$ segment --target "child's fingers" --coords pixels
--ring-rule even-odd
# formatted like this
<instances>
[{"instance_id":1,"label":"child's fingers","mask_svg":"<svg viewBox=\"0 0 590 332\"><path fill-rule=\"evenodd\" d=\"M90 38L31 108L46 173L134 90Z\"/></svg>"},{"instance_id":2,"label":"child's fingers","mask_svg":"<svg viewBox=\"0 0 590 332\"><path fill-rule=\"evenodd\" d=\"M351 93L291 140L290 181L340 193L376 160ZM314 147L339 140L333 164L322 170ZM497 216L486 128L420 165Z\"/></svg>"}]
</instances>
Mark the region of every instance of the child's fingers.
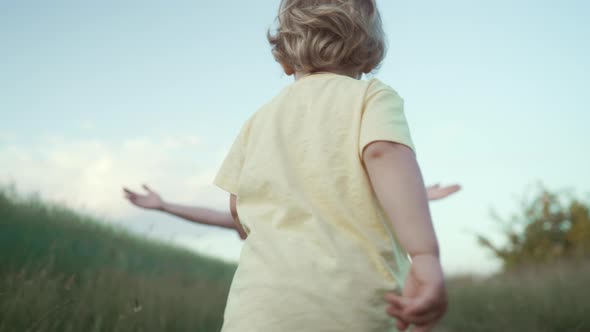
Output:
<instances>
[{"instance_id":1,"label":"child's fingers","mask_svg":"<svg viewBox=\"0 0 590 332\"><path fill-rule=\"evenodd\" d=\"M457 185L451 185L453 186L449 186L442 189L445 195L450 195L460 190L461 188L461 186Z\"/></svg>"},{"instance_id":2,"label":"child's fingers","mask_svg":"<svg viewBox=\"0 0 590 332\"><path fill-rule=\"evenodd\" d=\"M428 313L434 311L438 311L446 309L446 296L440 294L440 289L434 287L427 290L420 296L413 299L405 307L407 314L414 316L420 316Z\"/></svg>"},{"instance_id":3,"label":"child's fingers","mask_svg":"<svg viewBox=\"0 0 590 332\"><path fill-rule=\"evenodd\" d=\"M414 325L412 332L431 332L435 325L434 321L433 323L426 324L422 325Z\"/></svg>"},{"instance_id":4,"label":"child's fingers","mask_svg":"<svg viewBox=\"0 0 590 332\"><path fill-rule=\"evenodd\" d=\"M396 305L391 305L387 307L386 311L389 315L394 317L399 318L404 315L403 308Z\"/></svg>"},{"instance_id":5,"label":"child's fingers","mask_svg":"<svg viewBox=\"0 0 590 332\"><path fill-rule=\"evenodd\" d=\"M386 309L387 314L398 319L399 320L403 314L404 305L400 302L404 300L396 295L386 295L386 300L389 304Z\"/></svg>"},{"instance_id":6,"label":"child's fingers","mask_svg":"<svg viewBox=\"0 0 590 332\"><path fill-rule=\"evenodd\" d=\"M404 331L409 327L409 323L406 322L400 319L397 319L396 322L396 326L398 330L403 331Z\"/></svg>"},{"instance_id":7,"label":"child's fingers","mask_svg":"<svg viewBox=\"0 0 590 332\"><path fill-rule=\"evenodd\" d=\"M126 194L134 196L135 194L134 192L129 189L125 187L123 187L123 190Z\"/></svg>"},{"instance_id":8,"label":"child's fingers","mask_svg":"<svg viewBox=\"0 0 590 332\"><path fill-rule=\"evenodd\" d=\"M439 311L433 311L419 316L405 315L401 315L402 319L407 322L414 324L422 325L432 323L438 321L442 315L443 314Z\"/></svg>"},{"instance_id":9,"label":"child's fingers","mask_svg":"<svg viewBox=\"0 0 590 332\"><path fill-rule=\"evenodd\" d=\"M152 193L154 192L145 184L142 185L142 186L147 192Z\"/></svg>"},{"instance_id":10,"label":"child's fingers","mask_svg":"<svg viewBox=\"0 0 590 332\"><path fill-rule=\"evenodd\" d=\"M405 298L392 292L389 292L385 294L385 301L397 308L401 308L405 307L408 303L408 299Z\"/></svg>"},{"instance_id":11,"label":"child's fingers","mask_svg":"<svg viewBox=\"0 0 590 332\"><path fill-rule=\"evenodd\" d=\"M409 315L402 310L391 307L387 308L387 312L390 316L394 317L400 321L407 323L416 324L425 324L430 323L439 319L443 314L439 311L433 311L423 315L418 316L414 315Z\"/></svg>"},{"instance_id":12,"label":"child's fingers","mask_svg":"<svg viewBox=\"0 0 590 332\"><path fill-rule=\"evenodd\" d=\"M409 324L427 324L439 320L446 310L445 297L438 296L437 292L433 290L417 298L405 298L392 292L387 293L385 296L386 301L390 304L386 310L389 315Z\"/></svg>"},{"instance_id":13,"label":"child's fingers","mask_svg":"<svg viewBox=\"0 0 590 332\"><path fill-rule=\"evenodd\" d=\"M410 311L411 307L420 304L416 304L417 300L411 299L393 299L392 304L386 308L387 313L391 316L406 322L414 324L425 324L439 319L444 313L444 307L436 306L428 307L427 310L421 310L417 312Z\"/></svg>"},{"instance_id":14,"label":"child's fingers","mask_svg":"<svg viewBox=\"0 0 590 332\"><path fill-rule=\"evenodd\" d=\"M420 316L426 314L436 308L435 298L425 296L414 299L407 304L405 308L406 314L413 316Z\"/></svg>"},{"instance_id":15,"label":"child's fingers","mask_svg":"<svg viewBox=\"0 0 590 332\"><path fill-rule=\"evenodd\" d=\"M396 325L397 329L401 331L405 331L409 327L409 323L402 319L403 313L404 304L401 304L406 302L405 299L393 293L388 293L386 296L386 301L390 304L385 311L391 316L396 318Z\"/></svg>"},{"instance_id":16,"label":"child's fingers","mask_svg":"<svg viewBox=\"0 0 590 332\"><path fill-rule=\"evenodd\" d=\"M385 299L390 305L387 309L388 314L395 317L404 319L414 323L417 318L418 320L420 316L430 312L430 307L425 307L430 303L421 299L406 298L391 292L386 294Z\"/></svg>"}]
</instances>

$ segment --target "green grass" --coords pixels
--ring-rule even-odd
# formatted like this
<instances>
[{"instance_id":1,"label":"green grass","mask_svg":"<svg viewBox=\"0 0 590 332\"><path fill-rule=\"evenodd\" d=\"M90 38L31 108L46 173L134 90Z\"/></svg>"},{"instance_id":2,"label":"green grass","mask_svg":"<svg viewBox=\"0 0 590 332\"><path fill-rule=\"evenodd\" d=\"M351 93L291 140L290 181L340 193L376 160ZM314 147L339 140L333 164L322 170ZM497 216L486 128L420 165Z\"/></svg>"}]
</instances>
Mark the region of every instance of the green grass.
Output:
<instances>
[{"instance_id":1,"label":"green grass","mask_svg":"<svg viewBox=\"0 0 590 332\"><path fill-rule=\"evenodd\" d=\"M590 261L566 262L556 265L540 267L531 267L517 271L485 279L475 279L470 277L454 278L449 281L450 301L449 312L443 321L444 331L490 332L494 331L569 332L577 331L584 332L590 331Z\"/></svg>"},{"instance_id":2,"label":"green grass","mask_svg":"<svg viewBox=\"0 0 590 332\"><path fill-rule=\"evenodd\" d=\"M19 197L10 189L0 190L0 332L129 331L189 331L208 332L219 331L226 297L235 266L183 250L143 239L109 227L91 217L82 215L61 206L44 202L33 196L26 198ZM535 332L590 331L590 262L586 261L536 268L530 268L485 279L478 279L468 276L451 278L449 284L450 310L437 331L443 332L526 331Z\"/></svg>"},{"instance_id":3,"label":"green grass","mask_svg":"<svg viewBox=\"0 0 590 332\"><path fill-rule=\"evenodd\" d=\"M13 191L5 189L0 194L0 331L218 331L221 325L223 309L235 265L200 256L185 250L146 240L112 228L91 217L81 215L61 206L44 202L34 197L20 198Z\"/></svg>"}]
</instances>

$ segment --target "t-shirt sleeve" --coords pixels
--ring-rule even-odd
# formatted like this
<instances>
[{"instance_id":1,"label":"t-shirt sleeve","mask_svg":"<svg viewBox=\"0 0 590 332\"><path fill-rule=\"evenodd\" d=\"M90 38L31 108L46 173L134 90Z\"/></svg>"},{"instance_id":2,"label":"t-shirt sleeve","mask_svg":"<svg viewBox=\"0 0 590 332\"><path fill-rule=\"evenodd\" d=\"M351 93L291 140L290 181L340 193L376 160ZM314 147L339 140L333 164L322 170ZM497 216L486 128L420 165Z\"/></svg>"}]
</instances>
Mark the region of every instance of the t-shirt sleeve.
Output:
<instances>
[{"instance_id":1,"label":"t-shirt sleeve","mask_svg":"<svg viewBox=\"0 0 590 332\"><path fill-rule=\"evenodd\" d=\"M405 145L414 151L415 150L404 111L404 103L402 98L390 87L378 81L376 81L369 86L365 100L361 120L359 140L359 153L361 158L365 147L371 143L377 141L389 141Z\"/></svg>"},{"instance_id":2,"label":"t-shirt sleeve","mask_svg":"<svg viewBox=\"0 0 590 332\"><path fill-rule=\"evenodd\" d=\"M240 178L245 159L245 148L247 140L249 125L249 121L242 126L239 134L232 145L221 166L214 180L214 184L220 188L234 195L238 195L238 191Z\"/></svg>"}]
</instances>

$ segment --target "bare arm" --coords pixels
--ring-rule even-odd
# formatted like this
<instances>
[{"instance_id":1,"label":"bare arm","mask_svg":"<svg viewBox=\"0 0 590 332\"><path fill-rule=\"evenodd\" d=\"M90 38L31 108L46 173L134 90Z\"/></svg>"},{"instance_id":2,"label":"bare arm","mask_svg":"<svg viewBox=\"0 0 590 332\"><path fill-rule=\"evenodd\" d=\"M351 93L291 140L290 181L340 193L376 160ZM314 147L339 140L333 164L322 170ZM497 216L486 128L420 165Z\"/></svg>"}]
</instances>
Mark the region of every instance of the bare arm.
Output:
<instances>
[{"instance_id":1,"label":"bare arm","mask_svg":"<svg viewBox=\"0 0 590 332\"><path fill-rule=\"evenodd\" d=\"M231 213L218 211L206 208L187 206L166 202L161 198L159 194L152 190L146 185L142 186L146 190L147 194L141 194L124 187L123 189L125 197L133 204L137 206L145 209L162 211L177 216L186 220L198 223L234 229L235 225Z\"/></svg>"},{"instance_id":2,"label":"bare arm","mask_svg":"<svg viewBox=\"0 0 590 332\"><path fill-rule=\"evenodd\" d=\"M390 291L385 298L390 304L386 312L398 319L396 324L399 330L406 330L410 324L414 324L413 332L426 332L431 330L446 311L447 301L442 270L439 259L439 247L432 223L421 173L414 154L408 147L391 142L377 141L368 145L363 152L363 158L367 172L377 197L390 220L400 243L412 258L411 268L406 278L401 296Z\"/></svg>"},{"instance_id":3,"label":"bare arm","mask_svg":"<svg viewBox=\"0 0 590 332\"><path fill-rule=\"evenodd\" d=\"M368 145L363 152L363 158L366 169L377 197L392 223L400 243L408 252L411 256L422 255L432 255L438 257L439 250L431 219L426 192L420 171L413 152L406 146L390 142L378 141Z\"/></svg>"},{"instance_id":4,"label":"bare arm","mask_svg":"<svg viewBox=\"0 0 590 332\"><path fill-rule=\"evenodd\" d=\"M188 206L170 203L164 201L160 209L160 210L190 221L202 224L234 229L235 227L234 220L229 213L206 208Z\"/></svg>"},{"instance_id":5,"label":"bare arm","mask_svg":"<svg viewBox=\"0 0 590 332\"><path fill-rule=\"evenodd\" d=\"M248 236L239 223L236 211L231 212L219 211L207 208L195 206L188 206L170 203L163 200L160 195L151 189L146 184L142 186L148 194L141 194L124 187L123 189L125 197L133 204L141 208L166 212L192 222L203 224L228 228L236 230L241 238L244 239ZM441 187L437 184L426 188L429 200L437 200L448 196L461 189L457 185L445 187ZM230 200L230 210L233 203L235 209L235 195L233 201Z\"/></svg>"}]
</instances>

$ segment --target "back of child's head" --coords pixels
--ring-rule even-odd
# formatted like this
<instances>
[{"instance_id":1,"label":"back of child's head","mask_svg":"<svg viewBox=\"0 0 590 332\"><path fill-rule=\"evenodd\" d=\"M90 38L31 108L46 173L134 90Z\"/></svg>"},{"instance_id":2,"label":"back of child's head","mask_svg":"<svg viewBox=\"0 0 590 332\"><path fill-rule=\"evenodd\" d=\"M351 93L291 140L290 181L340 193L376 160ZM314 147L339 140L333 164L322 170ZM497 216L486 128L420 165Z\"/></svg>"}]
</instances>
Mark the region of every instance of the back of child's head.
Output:
<instances>
[{"instance_id":1,"label":"back of child's head","mask_svg":"<svg viewBox=\"0 0 590 332\"><path fill-rule=\"evenodd\" d=\"M386 51L385 40L382 24L375 0L282 0L278 16L278 27L275 34L268 33L268 39L272 47L272 52L276 60L291 72L297 72L310 73L324 71L342 72L359 74L370 72L377 68L383 59Z\"/></svg>"}]
</instances>

